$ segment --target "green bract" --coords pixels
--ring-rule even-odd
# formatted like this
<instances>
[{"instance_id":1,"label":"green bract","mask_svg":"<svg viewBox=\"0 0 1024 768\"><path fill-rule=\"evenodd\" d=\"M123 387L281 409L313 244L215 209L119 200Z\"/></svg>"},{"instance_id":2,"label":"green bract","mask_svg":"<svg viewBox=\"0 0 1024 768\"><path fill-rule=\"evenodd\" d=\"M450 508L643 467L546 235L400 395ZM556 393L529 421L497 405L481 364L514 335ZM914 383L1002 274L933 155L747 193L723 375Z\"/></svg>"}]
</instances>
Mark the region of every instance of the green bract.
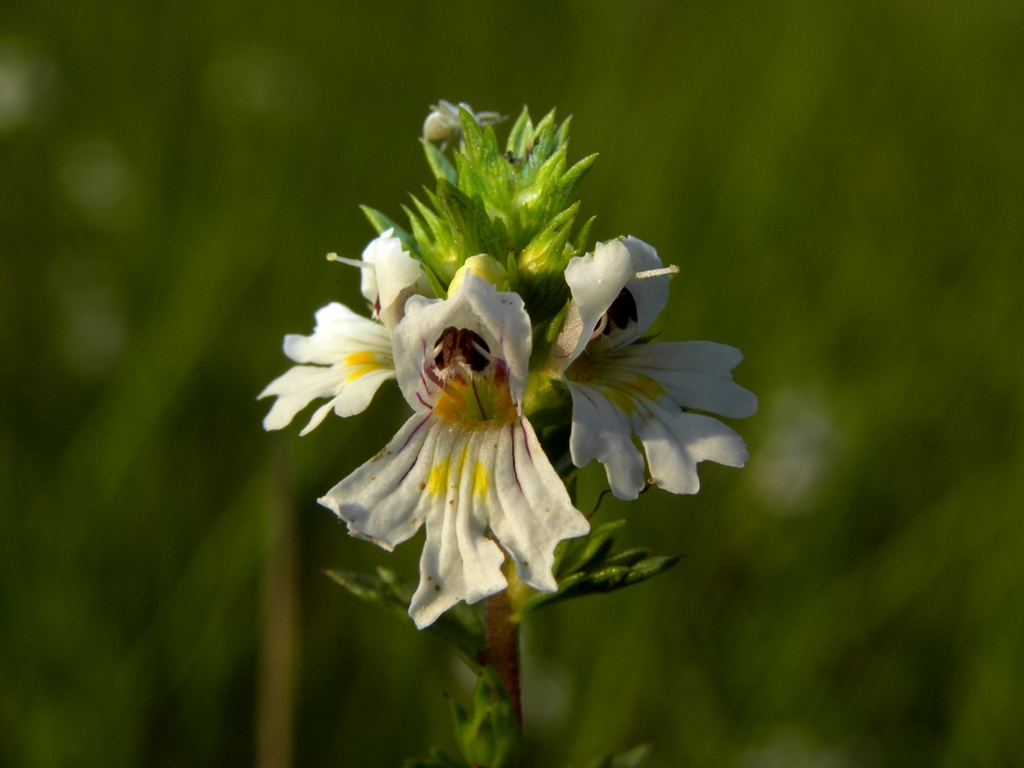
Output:
<instances>
[{"instance_id":1,"label":"green bract","mask_svg":"<svg viewBox=\"0 0 1024 768\"><path fill-rule=\"evenodd\" d=\"M597 156L593 154L567 168L569 118L556 126L554 110L534 126L526 107L512 127L503 151L491 125L480 126L470 112L460 107L463 141L454 154L454 164L435 144L423 139L425 155L437 182L435 190L424 189L425 202L413 194L412 207L402 206L410 224L407 231L383 213L367 207L362 208L379 234L391 228L411 254L422 261L437 295L444 296L457 270L471 257L483 254L506 266L511 289L522 295L531 318L536 325L546 322L564 306L570 294L563 275L570 258L583 254L593 218L589 220L572 236L579 205L576 194Z\"/></svg>"}]
</instances>

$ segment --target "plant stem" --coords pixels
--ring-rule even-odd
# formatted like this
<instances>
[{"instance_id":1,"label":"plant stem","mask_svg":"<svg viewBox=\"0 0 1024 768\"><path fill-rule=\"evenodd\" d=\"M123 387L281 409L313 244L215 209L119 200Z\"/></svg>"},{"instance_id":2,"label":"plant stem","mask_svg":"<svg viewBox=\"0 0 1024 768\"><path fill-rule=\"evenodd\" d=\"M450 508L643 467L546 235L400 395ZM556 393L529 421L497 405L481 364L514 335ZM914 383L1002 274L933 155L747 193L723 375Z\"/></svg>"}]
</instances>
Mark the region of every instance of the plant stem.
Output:
<instances>
[{"instance_id":1,"label":"plant stem","mask_svg":"<svg viewBox=\"0 0 1024 768\"><path fill-rule=\"evenodd\" d=\"M511 620L512 614L512 607L508 588L486 599L486 618L487 664L495 670L506 687L518 721L522 725L521 696L519 673L518 640L519 625Z\"/></svg>"}]
</instances>

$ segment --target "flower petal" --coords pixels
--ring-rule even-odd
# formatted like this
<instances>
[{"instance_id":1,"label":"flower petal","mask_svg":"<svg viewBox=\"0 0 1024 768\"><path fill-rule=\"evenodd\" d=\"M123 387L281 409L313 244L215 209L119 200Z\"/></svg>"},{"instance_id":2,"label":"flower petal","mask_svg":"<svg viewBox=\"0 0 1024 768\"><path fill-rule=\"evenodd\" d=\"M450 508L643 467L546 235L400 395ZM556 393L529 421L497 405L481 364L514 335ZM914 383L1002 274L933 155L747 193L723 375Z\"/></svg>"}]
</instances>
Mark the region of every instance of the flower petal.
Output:
<instances>
[{"instance_id":1,"label":"flower petal","mask_svg":"<svg viewBox=\"0 0 1024 768\"><path fill-rule=\"evenodd\" d=\"M296 414L317 398L334 396L343 385L348 373L334 367L306 366L294 366L269 384L260 394L257 399L276 395L277 399L263 422L264 429L269 430L281 429L289 424Z\"/></svg>"},{"instance_id":2,"label":"flower petal","mask_svg":"<svg viewBox=\"0 0 1024 768\"><path fill-rule=\"evenodd\" d=\"M587 345L602 316L616 299L634 271L630 253L622 241L616 240L608 243L597 243L594 254L571 258L565 272L565 279L570 288L572 299L566 320L554 346L553 355L566 366L578 357Z\"/></svg>"},{"instance_id":3,"label":"flower petal","mask_svg":"<svg viewBox=\"0 0 1024 768\"><path fill-rule=\"evenodd\" d=\"M493 442L494 456L493 483L489 484L488 510L490 526L500 543L513 557L520 578L532 588L553 593L558 588L552 572L555 547L559 541L584 535L589 531L589 522L572 504L563 483L545 455L529 422L524 418L513 422L498 431Z\"/></svg>"},{"instance_id":4,"label":"flower petal","mask_svg":"<svg viewBox=\"0 0 1024 768\"><path fill-rule=\"evenodd\" d=\"M726 345L704 341L689 342L661 343L633 345L609 351L604 357L605 364L647 377L657 382L679 406L716 413L731 418L746 418L757 411L757 397L734 382L730 371L743 359L741 351Z\"/></svg>"},{"instance_id":5,"label":"flower petal","mask_svg":"<svg viewBox=\"0 0 1024 768\"><path fill-rule=\"evenodd\" d=\"M395 370L388 368L349 372L338 395L330 401L316 410L306 427L300 432L300 436L307 434L320 424L332 408L339 417L347 417L360 413L366 409L380 386L386 381L395 377Z\"/></svg>"},{"instance_id":6,"label":"flower petal","mask_svg":"<svg viewBox=\"0 0 1024 768\"><path fill-rule=\"evenodd\" d=\"M637 498L645 483L643 457L632 442L632 429L628 415L594 387L568 382L573 404L570 443L570 453L574 464L580 468L595 458L605 466L610 488L617 498L629 500Z\"/></svg>"},{"instance_id":7,"label":"flower petal","mask_svg":"<svg viewBox=\"0 0 1024 768\"><path fill-rule=\"evenodd\" d=\"M638 318L635 324L630 324L626 329L613 329L608 336L608 344L613 347L620 347L630 343L647 332L667 303L669 294L669 278L667 274L645 277L637 277L635 273L662 268L663 264L655 249L644 241L630 236L620 241L629 253L631 262L631 276L624 286L632 295L636 305Z\"/></svg>"},{"instance_id":8,"label":"flower petal","mask_svg":"<svg viewBox=\"0 0 1024 768\"><path fill-rule=\"evenodd\" d=\"M671 402L656 403L643 397L637 399L638 407L632 418L633 426L645 449L653 483L668 491L680 494L693 494L700 490L696 464L708 460L728 466L742 467L749 457L742 438L725 424L709 416L677 410Z\"/></svg>"},{"instance_id":9,"label":"flower petal","mask_svg":"<svg viewBox=\"0 0 1024 768\"><path fill-rule=\"evenodd\" d=\"M504 589L508 584L501 571L504 555L499 547L486 536L486 494L480 476L484 466L493 461L492 430L467 430L455 425L443 425L439 422L436 430L443 433L443 446L440 442L434 452L425 497L435 497L426 521L427 534L420 560L420 582L411 600L409 613L419 629L434 622L440 614L461 600L471 604Z\"/></svg>"},{"instance_id":10,"label":"flower petal","mask_svg":"<svg viewBox=\"0 0 1024 768\"><path fill-rule=\"evenodd\" d=\"M419 528L429 510L429 498L423 491L429 478L433 452L440 433L435 427L437 419L432 415L414 414L403 426L382 451L354 471L317 501L330 509L347 524L351 535L371 541L388 550L411 537Z\"/></svg>"},{"instance_id":11,"label":"flower petal","mask_svg":"<svg viewBox=\"0 0 1024 768\"><path fill-rule=\"evenodd\" d=\"M369 319L356 314L342 304L332 303L316 311L316 326L311 337L291 334L285 337L284 346L285 354L295 362L331 365L341 362L346 355L362 351L378 352L390 356L391 348L390 335L385 327Z\"/></svg>"},{"instance_id":12,"label":"flower petal","mask_svg":"<svg viewBox=\"0 0 1024 768\"><path fill-rule=\"evenodd\" d=\"M525 394L532 337L531 325L521 297L515 293L501 292L478 276L469 273L454 295L445 300L428 299L415 295L407 301L405 317L394 330L393 343L399 385L406 399L413 408L421 411L430 407L436 398L438 388L430 386L423 373L425 366L434 355L434 345L444 329L451 326L470 329L479 334L489 346L491 353L505 361L508 371L510 392L517 405Z\"/></svg>"},{"instance_id":13,"label":"flower petal","mask_svg":"<svg viewBox=\"0 0 1024 768\"><path fill-rule=\"evenodd\" d=\"M387 230L369 244L363 252L362 261L374 265L372 269L362 269L361 292L372 305L378 307L379 315L388 328L392 328L402 319L405 301L413 294L433 295L428 279L421 263L405 251L400 240L392 236L393 230Z\"/></svg>"}]
</instances>

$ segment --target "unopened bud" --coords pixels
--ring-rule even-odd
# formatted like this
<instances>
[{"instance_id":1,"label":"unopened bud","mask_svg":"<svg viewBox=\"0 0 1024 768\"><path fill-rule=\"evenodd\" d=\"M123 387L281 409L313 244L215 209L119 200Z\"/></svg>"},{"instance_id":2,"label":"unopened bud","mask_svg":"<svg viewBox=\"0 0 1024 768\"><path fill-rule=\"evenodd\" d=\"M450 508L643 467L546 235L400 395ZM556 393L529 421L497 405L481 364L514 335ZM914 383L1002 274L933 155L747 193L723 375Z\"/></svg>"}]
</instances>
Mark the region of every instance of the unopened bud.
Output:
<instances>
[{"instance_id":1,"label":"unopened bud","mask_svg":"<svg viewBox=\"0 0 1024 768\"><path fill-rule=\"evenodd\" d=\"M448 294L453 295L461 284L467 274L473 274L483 279L501 291L510 291L511 285L507 271L501 263L487 254L479 254L467 258L464 264L456 272L448 288Z\"/></svg>"}]
</instances>

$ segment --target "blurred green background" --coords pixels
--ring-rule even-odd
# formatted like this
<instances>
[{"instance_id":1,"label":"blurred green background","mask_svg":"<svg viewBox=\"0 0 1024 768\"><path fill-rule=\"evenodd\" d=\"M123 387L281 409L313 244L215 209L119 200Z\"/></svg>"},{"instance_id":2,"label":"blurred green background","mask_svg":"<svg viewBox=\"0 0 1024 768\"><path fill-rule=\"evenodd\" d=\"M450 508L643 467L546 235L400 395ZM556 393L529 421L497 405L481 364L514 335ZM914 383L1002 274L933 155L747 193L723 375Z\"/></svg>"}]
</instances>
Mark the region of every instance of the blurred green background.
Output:
<instances>
[{"instance_id":1,"label":"blurred green background","mask_svg":"<svg viewBox=\"0 0 1024 768\"><path fill-rule=\"evenodd\" d=\"M290 365L279 349L284 333L310 333L315 310L333 299L361 308L355 272L324 261L328 250L356 258L373 233L356 206L364 202L397 217L401 201L431 179L417 140L429 104L443 98L515 115L526 101L537 118L553 106L574 117L570 160L602 153L581 195L598 239L634 233L682 268L660 326L666 340L711 339L741 347L747 357L735 377L762 398L758 415L737 424L753 456L742 471L703 464L700 495L680 498L655 490L629 506L607 499L595 521L629 515L626 542L686 556L667 576L613 595L584 599L539 613L524 635L528 766L579 764L597 753L654 739L651 766L1024 766L1024 400L1021 396L1024 193L1024 7L1018 2L669 3L656 0L522 3L190 2L179 4L5 0L0 15L0 764L8 766L287 766L292 742L295 766L393 766L437 743L453 749L444 692L466 698L468 682L446 648L345 595L321 569L391 567L414 579L419 538L390 554L354 539L314 499L382 446L407 413L393 384L359 417L329 420L309 436L263 433L257 392ZM605 480L593 466L583 474L580 507L590 510Z\"/></svg>"}]
</instances>

